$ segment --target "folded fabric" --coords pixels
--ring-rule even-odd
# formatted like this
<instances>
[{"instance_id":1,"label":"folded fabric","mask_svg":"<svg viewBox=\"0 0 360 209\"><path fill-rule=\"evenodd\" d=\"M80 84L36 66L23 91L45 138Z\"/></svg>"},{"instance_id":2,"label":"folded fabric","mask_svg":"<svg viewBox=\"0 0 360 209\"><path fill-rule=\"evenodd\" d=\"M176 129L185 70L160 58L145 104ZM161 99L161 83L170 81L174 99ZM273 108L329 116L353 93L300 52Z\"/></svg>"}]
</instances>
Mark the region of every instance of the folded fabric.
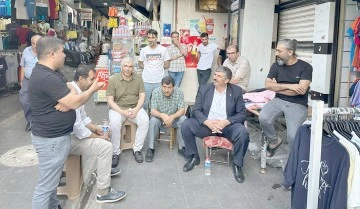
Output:
<instances>
[{"instance_id":1,"label":"folded fabric","mask_svg":"<svg viewBox=\"0 0 360 209\"><path fill-rule=\"evenodd\" d=\"M244 99L249 100L256 103L265 103L271 100L275 97L275 93L274 91L266 90L266 91L250 93L245 93L243 96Z\"/></svg>"}]
</instances>

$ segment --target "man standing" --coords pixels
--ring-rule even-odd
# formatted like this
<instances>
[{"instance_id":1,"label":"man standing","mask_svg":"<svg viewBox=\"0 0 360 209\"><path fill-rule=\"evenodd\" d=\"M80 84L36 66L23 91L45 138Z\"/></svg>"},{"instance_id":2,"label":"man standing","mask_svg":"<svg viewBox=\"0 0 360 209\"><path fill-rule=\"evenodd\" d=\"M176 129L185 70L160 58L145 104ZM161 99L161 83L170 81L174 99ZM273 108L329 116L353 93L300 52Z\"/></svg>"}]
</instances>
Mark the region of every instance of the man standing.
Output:
<instances>
[{"instance_id":1,"label":"man standing","mask_svg":"<svg viewBox=\"0 0 360 209\"><path fill-rule=\"evenodd\" d=\"M201 86L206 84L211 74L211 69L214 57L214 52L219 49L218 45L213 43L209 43L208 40L208 34L206 33L201 33L200 37L202 42L198 47L197 57L199 59L197 67L197 72L199 87L200 88Z\"/></svg>"},{"instance_id":2,"label":"man standing","mask_svg":"<svg viewBox=\"0 0 360 209\"><path fill-rule=\"evenodd\" d=\"M124 58L121 62L122 73L112 76L109 80L107 91L106 93L107 97L107 101L110 108L109 113L111 136L111 140L113 147L113 156L112 167L117 167L119 159L119 155L121 152L120 148L121 130L122 124L126 119L138 125L135 136L135 142L133 146L133 152L136 162L141 163L143 162L143 157L141 152L149 127L149 119L146 111L142 108L145 100L144 84L140 76L133 73L134 67L132 58Z\"/></svg>"},{"instance_id":3,"label":"man standing","mask_svg":"<svg viewBox=\"0 0 360 209\"><path fill-rule=\"evenodd\" d=\"M226 51L228 58L224 61L223 66L228 67L232 72L233 76L231 80L230 81L231 84L234 84L240 86L243 90L244 93L247 89L249 83L251 71L251 68L248 60L241 56L237 49L236 45L231 45L226 48Z\"/></svg>"},{"instance_id":4,"label":"man standing","mask_svg":"<svg viewBox=\"0 0 360 209\"><path fill-rule=\"evenodd\" d=\"M242 170L243 165L243 161L249 142L249 136L244 124L246 117L246 111L242 95L242 91L240 87L229 83L232 77L232 73L230 69L226 67L220 67L215 71L214 78L214 82L205 85L200 88L197 95L193 111L193 118L186 119L182 124L181 130L185 144L186 155L190 157L189 161L184 165L183 170L185 172L192 170L194 166L199 164L200 160L196 144L195 137L203 138L207 136L215 136L213 135L224 137L231 141L234 147L234 156L232 165L235 179L237 182L241 183L246 179Z\"/></svg>"},{"instance_id":5,"label":"man standing","mask_svg":"<svg viewBox=\"0 0 360 209\"><path fill-rule=\"evenodd\" d=\"M108 141L109 137L104 135L101 127L94 124L85 112L85 106L82 105L76 109L76 120L73 129L73 133L75 136L71 142L70 154L80 155L84 155L84 154L97 156L97 195L96 200L98 203L113 202L120 200L126 196L125 192L116 190L110 187L110 177L118 174L122 171L117 168L111 168L112 156L112 144ZM84 91L88 90L94 81L96 73L94 68L79 67L76 71L74 77L74 81L69 84L76 90L77 94L80 94Z\"/></svg>"},{"instance_id":6,"label":"man standing","mask_svg":"<svg viewBox=\"0 0 360 209\"><path fill-rule=\"evenodd\" d=\"M38 61L36 47L37 42L41 36L37 35L35 35L31 37L31 46L25 48L22 55L20 63L20 84L21 88L19 93L20 99L20 103L24 112L25 118L27 122L27 124L25 130L27 132L31 131L32 113L28 96L28 88L29 80L35 65Z\"/></svg>"},{"instance_id":7,"label":"man standing","mask_svg":"<svg viewBox=\"0 0 360 209\"><path fill-rule=\"evenodd\" d=\"M159 129L163 123L166 127L172 127L177 128L177 138L179 142L179 154L184 155L184 144L183 139L181 133L181 123L187 118L184 116L185 110L184 97L183 93L181 89L175 86L175 82L173 78L169 76L167 76L162 79L161 84L162 86L157 88L153 90L151 98L150 106L151 112L150 111L151 116L148 134L149 142L149 147L146 154L145 158L146 162L152 162L154 157L154 151L155 139L157 139L159 134Z\"/></svg>"},{"instance_id":8,"label":"man standing","mask_svg":"<svg viewBox=\"0 0 360 209\"><path fill-rule=\"evenodd\" d=\"M268 89L276 92L275 98L266 104L262 109L259 116L259 121L263 131L269 143L267 150L268 150L268 157L272 157L283 142L283 140L277 137L276 131L274 125L274 121L281 115L285 116L287 131L287 138L290 145L294 140L295 136L298 129L306 119L308 111L307 110L308 94L309 88L312 78L312 66L306 62L296 58L296 40L285 39L278 42L276 53L277 61L271 67L265 82L265 87Z\"/></svg>"},{"instance_id":9,"label":"man standing","mask_svg":"<svg viewBox=\"0 0 360 209\"><path fill-rule=\"evenodd\" d=\"M181 44L179 41L179 33L175 31L171 33L171 37L172 43L171 45L167 47L169 54L171 58L170 59L169 75L173 78L175 82L175 86L179 87L181 83L184 74L185 68L185 56L187 56L187 49L185 44Z\"/></svg>"},{"instance_id":10,"label":"man standing","mask_svg":"<svg viewBox=\"0 0 360 209\"><path fill-rule=\"evenodd\" d=\"M83 53L87 52L88 44L87 46L86 40L82 40L82 41L79 45L79 49L81 53Z\"/></svg>"},{"instance_id":11,"label":"man standing","mask_svg":"<svg viewBox=\"0 0 360 209\"><path fill-rule=\"evenodd\" d=\"M47 36L39 39L36 46L38 61L33 70L29 84L29 100L33 114L32 127L32 135L31 133L32 142L38 154L39 168L39 175L37 184L34 192L32 204L32 209L58 208L58 203L56 189L59 183L65 160L66 160L70 149L71 139L70 134L72 131L76 116L74 109L78 108L88 100L94 92L103 87L104 83L98 83L96 79L89 89L78 95L71 92L67 86L65 77L58 69L64 66L65 55L63 51L63 44L61 40L52 36ZM66 111L58 111L55 107L58 103L72 110Z\"/></svg>"},{"instance_id":12,"label":"man standing","mask_svg":"<svg viewBox=\"0 0 360 209\"><path fill-rule=\"evenodd\" d=\"M156 88L161 86L161 80L164 76L164 69L169 68L170 64L170 59L169 54L166 48L162 46L157 44L157 31L153 29L150 29L147 34L149 45L142 49L138 61L138 66L143 69L142 76L144 83L146 98L145 97L144 107L146 111L148 109L148 105L152 91Z\"/></svg>"}]
</instances>

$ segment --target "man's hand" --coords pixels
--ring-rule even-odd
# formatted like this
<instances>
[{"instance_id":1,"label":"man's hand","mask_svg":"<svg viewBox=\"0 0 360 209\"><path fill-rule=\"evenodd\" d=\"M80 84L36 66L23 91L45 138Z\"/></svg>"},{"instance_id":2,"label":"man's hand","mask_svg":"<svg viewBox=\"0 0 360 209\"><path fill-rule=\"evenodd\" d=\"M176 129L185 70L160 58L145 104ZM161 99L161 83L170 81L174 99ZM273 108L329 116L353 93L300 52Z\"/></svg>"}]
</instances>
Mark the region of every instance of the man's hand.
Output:
<instances>
[{"instance_id":1,"label":"man's hand","mask_svg":"<svg viewBox=\"0 0 360 209\"><path fill-rule=\"evenodd\" d=\"M230 81L231 84L237 84L240 80L240 78L232 78Z\"/></svg>"},{"instance_id":2,"label":"man's hand","mask_svg":"<svg viewBox=\"0 0 360 209\"><path fill-rule=\"evenodd\" d=\"M95 92L99 90L105 86L105 82L98 82L98 78L97 77L91 86L90 85L90 90L93 92Z\"/></svg>"},{"instance_id":3,"label":"man's hand","mask_svg":"<svg viewBox=\"0 0 360 209\"><path fill-rule=\"evenodd\" d=\"M298 84L295 84L291 85L290 91L291 90L301 95L305 94L306 93L306 89L305 89L301 86Z\"/></svg>"},{"instance_id":4,"label":"man's hand","mask_svg":"<svg viewBox=\"0 0 360 209\"><path fill-rule=\"evenodd\" d=\"M228 125L231 123L226 119L222 119L224 120L219 120L215 125L216 128L221 131Z\"/></svg>"},{"instance_id":5,"label":"man's hand","mask_svg":"<svg viewBox=\"0 0 360 209\"><path fill-rule=\"evenodd\" d=\"M217 125L219 121L217 120L206 120L205 122L204 120L204 124L213 132L211 133L222 133L221 130L221 128L220 130L218 125Z\"/></svg>"},{"instance_id":6,"label":"man's hand","mask_svg":"<svg viewBox=\"0 0 360 209\"><path fill-rule=\"evenodd\" d=\"M70 108L68 108L64 105L60 103L58 103L54 108L58 111L62 112L66 112L70 110Z\"/></svg>"},{"instance_id":7,"label":"man's hand","mask_svg":"<svg viewBox=\"0 0 360 209\"><path fill-rule=\"evenodd\" d=\"M129 119L130 118L132 118L132 119L136 117L138 113L139 110L130 108L129 107L128 111L130 115Z\"/></svg>"},{"instance_id":8,"label":"man's hand","mask_svg":"<svg viewBox=\"0 0 360 209\"><path fill-rule=\"evenodd\" d=\"M102 127L98 127L95 131L95 132L99 137L100 138L110 141L110 135L111 135L109 127L106 135L105 137L104 135L104 131L103 133Z\"/></svg>"},{"instance_id":9,"label":"man's hand","mask_svg":"<svg viewBox=\"0 0 360 209\"><path fill-rule=\"evenodd\" d=\"M131 110L131 108L130 108L126 110L122 110L122 112L120 112L120 114L127 118L131 118L133 114Z\"/></svg>"},{"instance_id":10,"label":"man's hand","mask_svg":"<svg viewBox=\"0 0 360 209\"><path fill-rule=\"evenodd\" d=\"M165 124L166 127L171 127L174 119L173 116L170 116L164 113L162 113L161 116L161 118Z\"/></svg>"}]
</instances>

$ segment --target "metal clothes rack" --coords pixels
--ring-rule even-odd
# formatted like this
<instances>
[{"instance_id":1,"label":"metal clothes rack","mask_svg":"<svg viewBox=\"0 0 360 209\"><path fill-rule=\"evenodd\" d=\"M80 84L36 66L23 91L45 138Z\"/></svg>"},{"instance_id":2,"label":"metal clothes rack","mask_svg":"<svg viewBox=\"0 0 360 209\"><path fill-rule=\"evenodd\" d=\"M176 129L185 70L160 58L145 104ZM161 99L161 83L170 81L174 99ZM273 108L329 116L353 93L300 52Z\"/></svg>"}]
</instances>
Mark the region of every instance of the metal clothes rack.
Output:
<instances>
[{"instance_id":1,"label":"metal clothes rack","mask_svg":"<svg viewBox=\"0 0 360 209\"><path fill-rule=\"evenodd\" d=\"M307 209L318 209L319 181L320 173L321 151L323 127L323 116L328 114L339 115L344 115L351 114L360 113L360 108L324 108L324 101L320 100L313 100L312 112L311 129L310 149L309 164L309 177L308 181L307 202Z\"/></svg>"}]
</instances>

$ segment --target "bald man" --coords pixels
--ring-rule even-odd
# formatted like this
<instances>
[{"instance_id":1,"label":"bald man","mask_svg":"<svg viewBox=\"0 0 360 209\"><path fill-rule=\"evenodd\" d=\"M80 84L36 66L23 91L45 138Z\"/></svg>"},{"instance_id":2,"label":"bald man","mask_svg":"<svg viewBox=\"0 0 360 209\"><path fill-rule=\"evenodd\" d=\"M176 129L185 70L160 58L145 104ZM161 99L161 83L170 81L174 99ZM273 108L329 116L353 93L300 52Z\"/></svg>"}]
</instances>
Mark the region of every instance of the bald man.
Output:
<instances>
[{"instance_id":1,"label":"bald man","mask_svg":"<svg viewBox=\"0 0 360 209\"><path fill-rule=\"evenodd\" d=\"M29 102L28 97L28 87L29 79L32 73L32 71L35 65L38 61L36 49L36 44L38 40L41 36L37 35L33 35L31 39L31 46L28 47L24 49L21 59L20 66L21 66L20 71L20 83L21 89L19 94L20 96L20 102L24 112L25 118L27 122L27 124L25 130L27 132L31 130L32 117L32 113Z\"/></svg>"}]
</instances>

